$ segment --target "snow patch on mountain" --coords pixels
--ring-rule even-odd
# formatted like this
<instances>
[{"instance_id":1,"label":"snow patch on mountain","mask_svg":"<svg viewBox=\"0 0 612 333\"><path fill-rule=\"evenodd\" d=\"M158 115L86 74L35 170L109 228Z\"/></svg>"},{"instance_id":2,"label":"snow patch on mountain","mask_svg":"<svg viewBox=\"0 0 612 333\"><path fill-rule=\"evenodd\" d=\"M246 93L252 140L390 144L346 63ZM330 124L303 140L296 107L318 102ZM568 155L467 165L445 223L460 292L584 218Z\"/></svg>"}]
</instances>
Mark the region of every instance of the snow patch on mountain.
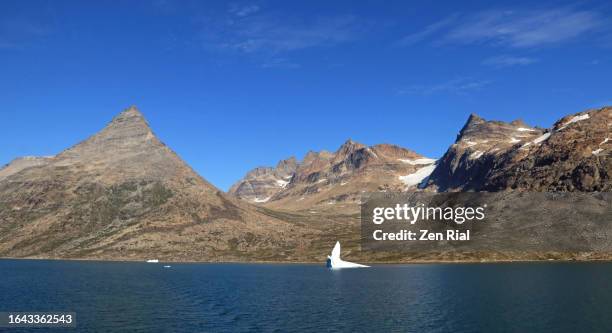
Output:
<instances>
[{"instance_id":1,"label":"snow patch on mountain","mask_svg":"<svg viewBox=\"0 0 612 333\"><path fill-rule=\"evenodd\" d=\"M552 132L549 132L544 134L532 141L527 143L520 147L522 148L520 149L525 148L533 143L534 144L538 144L542 142L547 140L550 137L551 133Z\"/></svg>"},{"instance_id":2,"label":"snow patch on mountain","mask_svg":"<svg viewBox=\"0 0 612 333\"><path fill-rule=\"evenodd\" d=\"M542 142L546 140L550 137L551 133L549 132L548 132L539 137L534 140L533 141L534 144L537 144Z\"/></svg>"},{"instance_id":3,"label":"snow patch on mountain","mask_svg":"<svg viewBox=\"0 0 612 333\"><path fill-rule=\"evenodd\" d=\"M267 197L265 198L256 198L255 197L254 202L259 203L263 203L268 202L271 198L272 197Z\"/></svg>"},{"instance_id":4,"label":"snow patch on mountain","mask_svg":"<svg viewBox=\"0 0 612 333\"><path fill-rule=\"evenodd\" d=\"M401 181L408 187L414 186L420 184L429 177L434 170L436 166L434 163L425 167L419 169L415 172L411 174L403 176L399 176L400 181Z\"/></svg>"},{"instance_id":5,"label":"snow patch on mountain","mask_svg":"<svg viewBox=\"0 0 612 333\"><path fill-rule=\"evenodd\" d=\"M589 114L585 114L581 115L575 116L572 118L560 128L558 130L560 131L564 129L569 125L580 121L585 120L590 118Z\"/></svg>"},{"instance_id":6,"label":"snow patch on mountain","mask_svg":"<svg viewBox=\"0 0 612 333\"><path fill-rule=\"evenodd\" d=\"M277 187L278 186L282 188L285 188L289 183L289 181L282 180L278 179L280 180L276 180Z\"/></svg>"},{"instance_id":7,"label":"snow patch on mountain","mask_svg":"<svg viewBox=\"0 0 612 333\"><path fill-rule=\"evenodd\" d=\"M483 154L485 152L480 151L476 151L472 153L469 157L469 159L473 160L476 159L480 158Z\"/></svg>"},{"instance_id":8,"label":"snow patch on mountain","mask_svg":"<svg viewBox=\"0 0 612 333\"><path fill-rule=\"evenodd\" d=\"M378 158L378 155L368 147L368 148L365 149L370 153L376 158Z\"/></svg>"},{"instance_id":9,"label":"snow patch on mountain","mask_svg":"<svg viewBox=\"0 0 612 333\"><path fill-rule=\"evenodd\" d=\"M438 160L434 159L426 158L421 158L419 159L413 159L415 160L407 159L397 159L400 161L407 164L414 165L426 165L435 163Z\"/></svg>"}]
</instances>

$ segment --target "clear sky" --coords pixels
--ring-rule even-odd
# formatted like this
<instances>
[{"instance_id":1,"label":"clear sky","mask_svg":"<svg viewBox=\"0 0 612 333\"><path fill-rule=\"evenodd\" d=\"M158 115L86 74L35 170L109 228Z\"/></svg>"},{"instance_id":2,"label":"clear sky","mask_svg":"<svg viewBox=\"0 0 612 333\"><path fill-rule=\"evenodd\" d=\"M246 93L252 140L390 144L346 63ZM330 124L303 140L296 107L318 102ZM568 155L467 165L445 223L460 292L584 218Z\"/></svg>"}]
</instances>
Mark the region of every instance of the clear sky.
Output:
<instances>
[{"instance_id":1,"label":"clear sky","mask_svg":"<svg viewBox=\"0 0 612 333\"><path fill-rule=\"evenodd\" d=\"M395 143L430 157L440 157L472 111L487 119L510 121L520 117L530 124L548 127L561 116L612 103L612 4L608 1L545 2L525 1L492 2L488 1L235 1L22 1L2 0L0 8L0 165L23 155L53 155L95 133L123 109L134 103L143 112L156 134L206 179L224 190L255 166L275 164L278 160L295 154L299 159L309 150L334 150L348 138L367 144Z\"/></svg>"}]
</instances>

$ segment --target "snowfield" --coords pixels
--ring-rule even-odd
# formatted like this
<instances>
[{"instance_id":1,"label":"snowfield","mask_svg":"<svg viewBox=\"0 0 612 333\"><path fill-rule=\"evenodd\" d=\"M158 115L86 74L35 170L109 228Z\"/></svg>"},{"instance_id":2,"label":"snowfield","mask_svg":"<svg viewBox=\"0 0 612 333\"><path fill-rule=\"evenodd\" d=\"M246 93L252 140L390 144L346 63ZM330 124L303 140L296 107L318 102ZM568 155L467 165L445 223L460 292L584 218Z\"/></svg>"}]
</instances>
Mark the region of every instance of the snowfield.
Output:
<instances>
[{"instance_id":1,"label":"snowfield","mask_svg":"<svg viewBox=\"0 0 612 333\"><path fill-rule=\"evenodd\" d=\"M400 181L401 181L408 187L409 187L421 184L427 177L429 177L434 170L436 166L434 163L425 167L419 169L414 173L407 175L403 176L399 176Z\"/></svg>"}]
</instances>

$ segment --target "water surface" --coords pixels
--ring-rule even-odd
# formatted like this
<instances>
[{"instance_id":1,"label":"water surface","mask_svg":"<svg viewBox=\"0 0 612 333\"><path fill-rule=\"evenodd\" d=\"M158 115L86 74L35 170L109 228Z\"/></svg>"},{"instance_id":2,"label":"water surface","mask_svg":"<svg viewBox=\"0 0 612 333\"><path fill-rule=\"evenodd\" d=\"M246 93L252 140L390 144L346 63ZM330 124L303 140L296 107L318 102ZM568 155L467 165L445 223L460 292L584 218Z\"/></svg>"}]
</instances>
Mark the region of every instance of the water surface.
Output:
<instances>
[{"instance_id":1,"label":"water surface","mask_svg":"<svg viewBox=\"0 0 612 333\"><path fill-rule=\"evenodd\" d=\"M164 268L162 264L110 262L0 260L0 311L73 311L77 313L77 329L70 331L101 332L122 330L136 332L230 332L253 331L276 332L300 331L325 332L494 332L612 332L612 263L544 263L383 265L365 269L331 271L320 265L206 264L170 264L172 268Z\"/></svg>"}]
</instances>

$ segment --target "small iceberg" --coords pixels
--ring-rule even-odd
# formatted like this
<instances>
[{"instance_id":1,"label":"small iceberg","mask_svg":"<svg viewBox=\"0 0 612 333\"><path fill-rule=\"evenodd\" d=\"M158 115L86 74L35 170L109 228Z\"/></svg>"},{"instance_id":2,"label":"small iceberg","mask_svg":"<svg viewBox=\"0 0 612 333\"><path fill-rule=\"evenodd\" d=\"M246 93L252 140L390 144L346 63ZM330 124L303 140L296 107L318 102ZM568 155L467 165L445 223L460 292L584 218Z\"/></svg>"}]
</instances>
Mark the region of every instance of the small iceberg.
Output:
<instances>
[{"instance_id":1,"label":"small iceberg","mask_svg":"<svg viewBox=\"0 0 612 333\"><path fill-rule=\"evenodd\" d=\"M145 262L149 263L157 263L160 261L157 259L150 259Z\"/></svg>"},{"instance_id":2,"label":"small iceberg","mask_svg":"<svg viewBox=\"0 0 612 333\"><path fill-rule=\"evenodd\" d=\"M368 266L350 262L344 261L340 258L341 247L339 242L337 242L332 250L331 255L327 257L327 262L326 266L331 269L350 268L355 268L370 267Z\"/></svg>"}]
</instances>

